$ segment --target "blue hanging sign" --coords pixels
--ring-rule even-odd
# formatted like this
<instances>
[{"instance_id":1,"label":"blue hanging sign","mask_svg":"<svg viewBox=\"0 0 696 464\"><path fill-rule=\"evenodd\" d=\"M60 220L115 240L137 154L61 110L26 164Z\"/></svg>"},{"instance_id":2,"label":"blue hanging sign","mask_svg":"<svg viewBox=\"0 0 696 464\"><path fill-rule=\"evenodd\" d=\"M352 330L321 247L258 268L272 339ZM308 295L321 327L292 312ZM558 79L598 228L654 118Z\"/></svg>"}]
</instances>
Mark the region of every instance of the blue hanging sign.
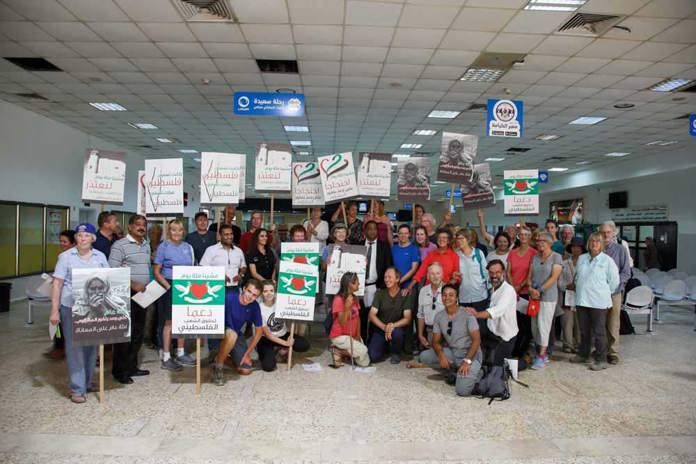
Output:
<instances>
[{"instance_id":1,"label":"blue hanging sign","mask_svg":"<svg viewBox=\"0 0 696 464\"><path fill-rule=\"evenodd\" d=\"M690 114L689 121L689 134L692 136L696 136L696 114Z\"/></svg>"},{"instance_id":2,"label":"blue hanging sign","mask_svg":"<svg viewBox=\"0 0 696 464\"><path fill-rule=\"evenodd\" d=\"M248 92L234 92L234 114L242 116L271 116L294 117L304 116L305 110L305 102L303 94L288 93L270 93Z\"/></svg>"},{"instance_id":3,"label":"blue hanging sign","mask_svg":"<svg viewBox=\"0 0 696 464\"><path fill-rule=\"evenodd\" d=\"M454 190L454 197L455 199L459 199L462 198L462 193L461 188L458 188ZM445 198L449 199L452 194L450 189L449 189L445 191Z\"/></svg>"},{"instance_id":4,"label":"blue hanging sign","mask_svg":"<svg viewBox=\"0 0 696 464\"><path fill-rule=\"evenodd\" d=\"M487 104L487 135L493 137L510 137L521 138L523 130L523 102L519 100L504 100L488 99Z\"/></svg>"},{"instance_id":5,"label":"blue hanging sign","mask_svg":"<svg viewBox=\"0 0 696 464\"><path fill-rule=\"evenodd\" d=\"M539 171L538 176L538 182L541 184L547 184L549 180L549 175L548 171Z\"/></svg>"}]
</instances>

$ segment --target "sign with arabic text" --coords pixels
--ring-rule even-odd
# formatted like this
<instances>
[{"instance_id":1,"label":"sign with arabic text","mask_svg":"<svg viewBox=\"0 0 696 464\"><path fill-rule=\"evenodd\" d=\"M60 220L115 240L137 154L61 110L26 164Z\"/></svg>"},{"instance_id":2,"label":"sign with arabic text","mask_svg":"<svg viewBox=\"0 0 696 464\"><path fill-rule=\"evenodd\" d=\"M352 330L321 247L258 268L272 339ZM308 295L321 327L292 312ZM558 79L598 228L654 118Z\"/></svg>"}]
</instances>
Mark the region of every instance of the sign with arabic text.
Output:
<instances>
[{"instance_id":1,"label":"sign with arabic text","mask_svg":"<svg viewBox=\"0 0 696 464\"><path fill-rule=\"evenodd\" d=\"M319 207L324 206L324 200L318 162L310 161L312 162L294 162L292 169L292 202L293 208L300 207Z\"/></svg>"},{"instance_id":2,"label":"sign with arabic text","mask_svg":"<svg viewBox=\"0 0 696 464\"><path fill-rule=\"evenodd\" d=\"M488 163L475 164L471 180L461 186L462 198L462 205L465 210L481 208L487 208L495 205L495 195L493 189L490 171L490 167Z\"/></svg>"},{"instance_id":3,"label":"sign with arabic text","mask_svg":"<svg viewBox=\"0 0 696 464\"><path fill-rule=\"evenodd\" d=\"M126 169L125 154L121 152L106 151L95 149L86 149L83 171L82 200L87 201L95 201L111 203L123 203Z\"/></svg>"},{"instance_id":4,"label":"sign with arabic text","mask_svg":"<svg viewBox=\"0 0 696 464\"><path fill-rule=\"evenodd\" d=\"M297 117L304 116L305 110L305 99L303 94L292 93L262 92L234 92L234 114L240 116L268 116Z\"/></svg>"},{"instance_id":5,"label":"sign with arabic text","mask_svg":"<svg viewBox=\"0 0 696 464\"><path fill-rule=\"evenodd\" d=\"M255 191L282 192L289 192L291 188L292 156L292 150L291 145L266 143L258 143L255 161Z\"/></svg>"},{"instance_id":6,"label":"sign with arabic text","mask_svg":"<svg viewBox=\"0 0 696 464\"><path fill-rule=\"evenodd\" d=\"M206 205L218 205L239 204L240 179L239 156L244 157L244 155L214 152L201 152L201 164L200 203Z\"/></svg>"},{"instance_id":7,"label":"sign with arabic text","mask_svg":"<svg viewBox=\"0 0 696 464\"><path fill-rule=\"evenodd\" d=\"M493 99L488 99L487 104L487 135L491 137L508 137L521 138L523 131L523 101L519 100L511 100L503 99L499 100Z\"/></svg>"},{"instance_id":8,"label":"sign with arabic text","mask_svg":"<svg viewBox=\"0 0 696 464\"><path fill-rule=\"evenodd\" d=\"M145 174L144 183L146 191L146 215L183 214L184 209L183 196L183 161L180 157L175 159L149 159L145 160Z\"/></svg>"},{"instance_id":9,"label":"sign with arabic text","mask_svg":"<svg viewBox=\"0 0 696 464\"><path fill-rule=\"evenodd\" d=\"M386 153L364 153L360 153L358 175L358 188L360 196L364 197L381 198L388 198L390 195L391 181L391 164L392 154Z\"/></svg>"},{"instance_id":10,"label":"sign with arabic text","mask_svg":"<svg viewBox=\"0 0 696 464\"><path fill-rule=\"evenodd\" d=\"M442 132L441 151L438 165L437 180L458 184L469 182L472 177L474 165L473 163L477 153L478 140L478 136L465 134Z\"/></svg>"},{"instance_id":11,"label":"sign with arabic text","mask_svg":"<svg viewBox=\"0 0 696 464\"><path fill-rule=\"evenodd\" d=\"M365 245L340 245L330 244L328 254L329 258L326 275L326 287L325 291L327 295L334 295L338 293L340 289L340 280L346 272L353 272L357 274L360 286L355 295L364 296L365 281L365 277L367 266L367 251Z\"/></svg>"},{"instance_id":12,"label":"sign with arabic text","mask_svg":"<svg viewBox=\"0 0 696 464\"><path fill-rule=\"evenodd\" d=\"M172 295L172 334L188 336L216 336L221 337L224 333L225 325L225 268L208 266L173 266Z\"/></svg>"},{"instance_id":13,"label":"sign with arabic text","mask_svg":"<svg viewBox=\"0 0 696 464\"><path fill-rule=\"evenodd\" d=\"M315 298L318 290L318 267L308 264L303 264L290 261L281 261L279 267L277 294L275 317L281 319L288 319L308 321L314 321Z\"/></svg>"},{"instance_id":14,"label":"sign with arabic text","mask_svg":"<svg viewBox=\"0 0 696 464\"><path fill-rule=\"evenodd\" d=\"M529 214L539 214L539 191L538 170L504 170L504 214L516 214L520 215Z\"/></svg>"},{"instance_id":15,"label":"sign with arabic text","mask_svg":"<svg viewBox=\"0 0 696 464\"><path fill-rule=\"evenodd\" d=\"M320 260L320 243L316 242L281 242L281 252L280 261L287 261L302 264L310 264L319 268Z\"/></svg>"}]
</instances>

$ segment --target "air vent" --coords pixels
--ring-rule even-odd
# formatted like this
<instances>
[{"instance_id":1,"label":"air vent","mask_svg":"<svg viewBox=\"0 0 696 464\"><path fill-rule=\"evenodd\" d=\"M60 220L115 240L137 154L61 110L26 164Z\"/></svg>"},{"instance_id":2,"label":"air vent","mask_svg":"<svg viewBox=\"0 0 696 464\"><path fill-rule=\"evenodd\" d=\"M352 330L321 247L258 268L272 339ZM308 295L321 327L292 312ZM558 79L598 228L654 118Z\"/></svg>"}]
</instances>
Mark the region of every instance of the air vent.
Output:
<instances>
[{"instance_id":1,"label":"air vent","mask_svg":"<svg viewBox=\"0 0 696 464\"><path fill-rule=\"evenodd\" d=\"M467 109L467 111L472 111L487 110L487 106L486 104L472 103Z\"/></svg>"},{"instance_id":2,"label":"air vent","mask_svg":"<svg viewBox=\"0 0 696 464\"><path fill-rule=\"evenodd\" d=\"M48 99L43 96L39 94L34 92L35 93L20 93L14 94L17 96L28 99L36 100L49 101Z\"/></svg>"},{"instance_id":3,"label":"air vent","mask_svg":"<svg viewBox=\"0 0 696 464\"><path fill-rule=\"evenodd\" d=\"M296 60L273 60L257 59L256 61L259 68L261 72L268 73L291 73L298 74L299 72L298 64Z\"/></svg>"},{"instance_id":4,"label":"air vent","mask_svg":"<svg viewBox=\"0 0 696 464\"><path fill-rule=\"evenodd\" d=\"M582 13L576 13L565 23L557 31L565 34L593 36L593 37L600 36L626 17L623 16Z\"/></svg>"},{"instance_id":5,"label":"air vent","mask_svg":"<svg viewBox=\"0 0 696 464\"><path fill-rule=\"evenodd\" d=\"M173 4L186 22L236 22L237 20L230 6L228 5L227 0L172 0Z\"/></svg>"},{"instance_id":6,"label":"air vent","mask_svg":"<svg viewBox=\"0 0 696 464\"><path fill-rule=\"evenodd\" d=\"M523 153L526 152L530 150L530 148L518 147L512 147L507 150L507 152L519 153Z\"/></svg>"},{"instance_id":7,"label":"air vent","mask_svg":"<svg viewBox=\"0 0 696 464\"><path fill-rule=\"evenodd\" d=\"M53 64L43 58L34 58L12 57L5 57L3 58L18 66L28 71L43 71L62 72L64 71Z\"/></svg>"},{"instance_id":8,"label":"air vent","mask_svg":"<svg viewBox=\"0 0 696 464\"><path fill-rule=\"evenodd\" d=\"M692 84L691 86L685 87L683 89L679 89L675 92L685 92L692 93L696 92L696 85Z\"/></svg>"}]
</instances>

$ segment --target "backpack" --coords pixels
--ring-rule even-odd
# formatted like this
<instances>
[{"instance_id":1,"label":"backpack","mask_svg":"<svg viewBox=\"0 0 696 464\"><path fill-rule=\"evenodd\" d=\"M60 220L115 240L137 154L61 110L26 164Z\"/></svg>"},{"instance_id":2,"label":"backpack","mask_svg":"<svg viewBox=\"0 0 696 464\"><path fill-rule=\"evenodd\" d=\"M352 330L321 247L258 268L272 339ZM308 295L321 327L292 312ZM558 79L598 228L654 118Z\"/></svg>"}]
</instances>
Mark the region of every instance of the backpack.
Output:
<instances>
[{"instance_id":1,"label":"backpack","mask_svg":"<svg viewBox=\"0 0 696 464\"><path fill-rule=\"evenodd\" d=\"M481 278L487 288L488 294L488 298L490 298L491 291L490 282L484 270L483 260L483 256L482 252L478 248L474 248L474 259L478 264Z\"/></svg>"},{"instance_id":2,"label":"backpack","mask_svg":"<svg viewBox=\"0 0 696 464\"><path fill-rule=\"evenodd\" d=\"M509 381L512 377L508 365L503 366L494 366L490 367L486 366L482 367L483 374L480 380L475 385L471 395L476 395L482 398L490 398L489 405L495 400L503 401L509 399L511 395L509 385ZM521 385L528 388L528 385L518 381L514 381Z\"/></svg>"},{"instance_id":3,"label":"backpack","mask_svg":"<svg viewBox=\"0 0 696 464\"><path fill-rule=\"evenodd\" d=\"M620 313L620 327L619 334L624 335L635 334L635 330L631 322L630 316L626 310L622 309Z\"/></svg>"}]
</instances>

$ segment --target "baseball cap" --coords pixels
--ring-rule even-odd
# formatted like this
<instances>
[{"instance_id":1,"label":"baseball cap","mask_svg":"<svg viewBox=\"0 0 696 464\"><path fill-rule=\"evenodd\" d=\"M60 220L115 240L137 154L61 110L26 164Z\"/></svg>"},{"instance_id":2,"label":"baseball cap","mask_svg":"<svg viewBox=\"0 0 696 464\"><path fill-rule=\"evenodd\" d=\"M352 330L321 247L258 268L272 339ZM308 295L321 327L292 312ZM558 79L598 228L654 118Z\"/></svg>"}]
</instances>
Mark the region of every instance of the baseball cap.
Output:
<instances>
[{"instance_id":1,"label":"baseball cap","mask_svg":"<svg viewBox=\"0 0 696 464\"><path fill-rule=\"evenodd\" d=\"M80 223L75 229L75 233L86 232L91 234L96 235L96 229L92 224L88 223Z\"/></svg>"}]
</instances>

